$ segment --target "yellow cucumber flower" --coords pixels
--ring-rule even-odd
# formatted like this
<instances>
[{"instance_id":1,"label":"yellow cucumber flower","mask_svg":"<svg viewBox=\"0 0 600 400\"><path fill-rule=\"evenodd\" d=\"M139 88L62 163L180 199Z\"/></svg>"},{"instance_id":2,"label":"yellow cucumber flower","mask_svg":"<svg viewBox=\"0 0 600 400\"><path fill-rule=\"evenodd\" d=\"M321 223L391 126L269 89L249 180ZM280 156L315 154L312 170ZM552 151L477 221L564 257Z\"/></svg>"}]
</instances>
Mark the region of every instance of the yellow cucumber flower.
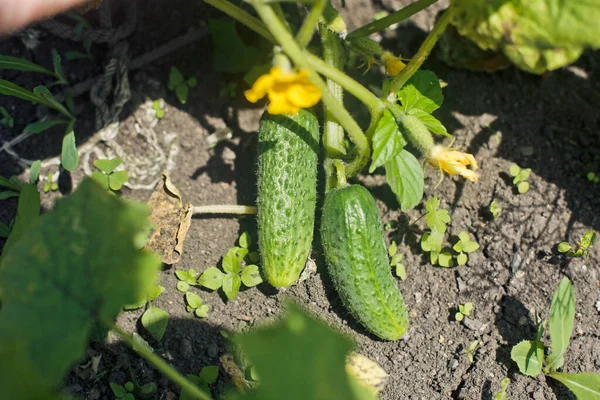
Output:
<instances>
[{"instance_id":1,"label":"yellow cucumber flower","mask_svg":"<svg viewBox=\"0 0 600 400\"><path fill-rule=\"evenodd\" d=\"M406 64L398 58L391 53L386 51L381 55L381 61L384 63L387 74L394 76L398 75L406 66Z\"/></svg>"},{"instance_id":2,"label":"yellow cucumber flower","mask_svg":"<svg viewBox=\"0 0 600 400\"><path fill-rule=\"evenodd\" d=\"M286 71L278 67L272 67L268 73L259 77L251 88L245 92L245 96L248 101L255 103L266 95L268 95L269 103L267 111L271 114L286 114L293 115L299 112L300 108L308 108L313 106L318 103L321 97L321 90L308 79L308 71L302 69L298 72L290 71Z\"/></svg>"},{"instance_id":3,"label":"yellow cucumber flower","mask_svg":"<svg viewBox=\"0 0 600 400\"><path fill-rule=\"evenodd\" d=\"M436 145L428 150L426 157L429 164L434 167L444 171L452 175L460 175L473 182L477 182L478 176L474 171L478 168L476 159L471 154L465 153L438 145ZM472 169L467 169L468 165L472 167Z\"/></svg>"}]
</instances>

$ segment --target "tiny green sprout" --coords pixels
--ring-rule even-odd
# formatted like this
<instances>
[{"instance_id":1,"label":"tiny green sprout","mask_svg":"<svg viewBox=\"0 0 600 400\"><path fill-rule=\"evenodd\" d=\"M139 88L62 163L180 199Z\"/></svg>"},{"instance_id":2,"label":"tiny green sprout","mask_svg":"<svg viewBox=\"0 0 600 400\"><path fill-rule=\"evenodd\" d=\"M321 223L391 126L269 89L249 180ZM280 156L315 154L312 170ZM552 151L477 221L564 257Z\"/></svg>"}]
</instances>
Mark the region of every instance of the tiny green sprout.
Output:
<instances>
[{"instance_id":1,"label":"tiny green sprout","mask_svg":"<svg viewBox=\"0 0 600 400\"><path fill-rule=\"evenodd\" d=\"M500 391L495 394L494 399L495 400L507 400L507 395L506 391L511 381L509 378L504 378L501 382L501 386Z\"/></svg>"},{"instance_id":2,"label":"tiny green sprout","mask_svg":"<svg viewBox=\"0 0 600 400\"><path fill-rule=\"evenodd\" d=\"M119 171L114 171L123 161L119 158L116 158L108 160L98 160L94 161L94 165L101 171L94 171L90 177L98 183L107 191L112 192L120 190L129 177L128 172L123 170Z\"/></svg>"},{"instance_id":3,"label":"tiny green sprout","mask_svg":"<svg viewBox=\"0 0 600 400\"><path fill-rule=\"evenodd\" d=\"M196 78L192 77L186 80L180 70L174 66L171 66L168 82L168 88L170 91L174 91L177 97L181 104L186 104L188 99L189 89L197 86L197 82Z\"/></svg>"},{"instance_id":4,"label":"tiny green sprout","mask_svg":"<svg viewBox=\"0 0 600 400\"><path fill-rule=\"evenodd\" d=\"M0 124L2 124L10 128L14 128L14 118L10 115L5 107L1 106L0 107L0 116L2 117L0 120Z\"/></svg>"},{"instance_id":5,"label":"tiny green sprout","mask_svg":"<svg viewBox=\"0 0 600 400\"><path fill-rule=\"evenodd\" d=\"M473 252L479 249L479 245L476 241L471 241L469 234L465 231L461 231L459 234L459 241L453 246L453 250L458 253L459 253L456 258L458 265L464 265L468 262L468 257L467 253Z\"/></svg>"},{"instance_id":6,"label":"tiny green sprout","mask_svg":"<svg viewBox=\"0 0 600 400\"><path fill-rule=\"evenodd\" d=\"M210 393L209 385L212 385L216 383L219 375L219 366L204 366L198 375L188 374L187 379L196 386L201 389L203 389L206 393ZM182 390L180 395L179 400L193 400L197 398L185 390Z\"/></svg>"},{"instance_id":7,"label":"tiny green sprout","mask_svg":"<svg viewBox=\"0 0 600 400\"><path fill-rule=\"evenodd\" d=\"M235 99L238 88L238 84L235 82L230 82L220 89L219 93L219 97L224 98L228 97L233 98Z\"/></svg>"},{"instance_id":8,"label":"tiny green sprout","mask_svg":"<svg viewBox=\"0 0 600 400\"><path fill-rule=\"evenodd\" d=\"M252 239L249 233L247 232L243 232L240 236L238 240L240 246L245 249L249 249L252 244Z\"/></svg>"},{"instance_id":9,"label":"tiny green sprout","mask_svg":"<svg viewBox=\"0 0 600 400\"><path fill-rule=\"evenodd\" d=\"M128 381L124 386L122 386L116 383L112 382L109 383L111 389L115 397L120 400L136 400L132 392L135 388L135 386L132 382Z\"/></svg>"},{"instance_id":10,"label":"tiny green sprout","mask_svg":"<svg viewBox=\"0 0 600 400\"><path fill-rule=\"evenodd\" d=\"M438 209L441 203L437 196L435 196L426 202L426 207L427 213L425 214L428 227L433 231L434 230L443 233L446 231L446 225L452 221L449 215L447 210L443 209Z\"/></svg>"},{"instance_id":11,"label":"tiny green sprout","mask_svg":"<svg viewBox=\"0 0 600 400\"><path fill-rule=\"evenodd\" d=\"M54 181L54 174L50 173L48 176L43 188L44 193L48 193L50 191L54 191L58 190L58 183Z\"/></svg>"},{"instance_id":12,"label":"tiny green sprout","mask_svg":"<svg viewBox=\"0 0 600 400\"><path fill-rule=\"evenodd\" d=\"M596 174L593 172L588 172L586 176L587 180L591 182L594 182L596 178Z\"/></svg>"},{"instance_id":13,"label":"tiny green sprout","mask_svg":"<svg viewBox=\"0 0 600 400\"><path fill-rule=\"evenodd\" d=\"M509 171L511 176L513 176L513 185L516 185L518 193L522 194L526 193L529 189L529 184L527 181L531 173L531 168L522 169L516 164L512 164Z\"/></svg>"},{"instance_id":14,"label":"tiny green sprout","mask_svg":"<svg viewBox=\"0 0 600 400\"><path fill-rule=\"evenodd\" d=\"M391 230L396 228L397 226L397 225L396 221L389 221L384 225L384 229L387 230Z\"/></svg>"},{"instance_id":15,"label":"tiny green sprout","mask_svg":"<svg viewBox=\"0 0 600 400\"><path fill-rule=\"evenodd\" d=\"M192 312L196 316L200 318L205 318L208 316L209 306L205 304L202 304L201 298L197 295L189 291L185 293L185 299L187 304L186 308L187 312Z\"/></svg>"},{"instance_id":16,"label":"tiny green sprout","mask_svg":"<svg viewBox=\"0 0 600 400\"><path fill-rule=\"evenodd\" d=\"M502 211L502 209L495 199L494 201L493 200L490 204L489 210L495 220L501 213Z\"/></svg>"},{"instance_id":17,"label":"tiny green sprout","mask_svg":"<svg viewBox=\"0 0 600 400\"><path fill-rule=\"evenodd\" d=\"M463 353L466 355L471 363L474 361L474 352L478 345L479 345L479 341L478 340L474 340L465 350L464 348Z\"/></svg>"},{"instance_id":18,"label":"tiny green sprout","mask_svg":"<svg viewBox=\"0 0 600 400\"><path fill-rule=\"evenodd\" d=\"M389 257L393 257L397 252L397 245L395 241L392 241L392 242L388 248L388 253Z\"/></svg>"},{"instance_id":19,"label":"tiny green sprout","mask_svg":"<svg viewBox=\"0 0 600 400\"><path fill-rule=\"evenodd\" d=\"M558 252L562 253L571 258L579 258L584 257L587 259L589 256L590 248L596 240L596 233L591 231L585 233L581 238L575 247L573 247L567 242L563 242L559 243L557 248Z\"/></svg>"},{"instance_id":20,"label":"tiny green sprout","mask_svg":"<svg viewBox=\"0 0 600 400\"><path fill-rule=\"evenodd\" d=\"M247 287L252 287L257 285L262 282L258 266L253 264L242 266L243 260L248 253L248 248L232 247L223 258L222 263L223 272L215 267L207 268L198 279L198 283L202 286L212 290L216 290L221 288L230 301L235 298L240 288L242 283Z\"/></svg>"},{"instance_id":21,"label":"tiny green sprout","mask_svg":"<svg viewBox=\"0 0 600 400\"><path fill-rule=\"evenodd\" d=\"M459 322L463 320L465 316L470 316L471 313L473 309L473 304L469 302L462 305L459 305L459 310L455 315L455 320Z\"/></svg>"},{"instance_id":22,"label":"tiny green sprout","mask_svg":"<svg viewBox=\"0 0 600 400\"><path fill-rule=\"evenodd\" d=\"M182 270L175 270L175 275L179 281L176 286L179 291L185 293L189 290L190 286L195 286L199 284L196 279L197 273L194 269L191 268L186 271Z\"/></svg>"},{"instance_id":23,"label":"tiny green sprout","mask_svg":"<svg viewBox=\"0 0 600 400\"><path fill-rule=\"evenodd\" d=\"M142 316L141 321L142 326L145 328L156 341L160 341L164 335L166 328L168 324L169 314L165 311L158 307L152 306L146 310Z\"/></svg>"},{"instance_id":24,"label":"tiny green sprout","mask_svg":"<svg viewBox=\"0 0 600 400\"><path fill-rule=\"evenodd\" d=\"M426 252L430 252L430 260L432 265L436 265L438 261L439 256L442 251L442 247L444 236L444 234L433 229L432 231L423 235L421 239L421 246L422 250Z\"/></svg>"},{"instance_id":25,"label":"tiny green sprout","mask_svg":"<svg viewBox=\"0 0 600 400\"><path fill-rule=\"evenodd\" d=\"M127 305L123 307L126 310L131 310L138 309L144 306L148 303L153 301L165 291L164 287L159 285L155 285L146 293L146 297L140 300L139 302Z\"/></svg>"},{"instance_id":26,"label":"tiny green sprout","mask_svg":"<svg viewBox=\"0 0 600 400\"><path fill-rule=\"evenodd\" d=\"M388 249L388 254L390 258L390 265L395 268L396 275L402 280L406 280L406 270L405 265L401 263L402 257L403 259L403 254L397 253L398 249L395 241L392 242Z\"/></svg>"},{"instance_id":27,"label":"tiny green sprout","mask_svg":"<svg viewBox=\"0 0 600 400\"><path fill-rule=\"evenodd\" d=\"M164 117L165 113L164 105L164 101L158 99L153 101L153 103L152 107L155 111L155 115L157 119L161 119Z\"/></svg>"}]
</instances>

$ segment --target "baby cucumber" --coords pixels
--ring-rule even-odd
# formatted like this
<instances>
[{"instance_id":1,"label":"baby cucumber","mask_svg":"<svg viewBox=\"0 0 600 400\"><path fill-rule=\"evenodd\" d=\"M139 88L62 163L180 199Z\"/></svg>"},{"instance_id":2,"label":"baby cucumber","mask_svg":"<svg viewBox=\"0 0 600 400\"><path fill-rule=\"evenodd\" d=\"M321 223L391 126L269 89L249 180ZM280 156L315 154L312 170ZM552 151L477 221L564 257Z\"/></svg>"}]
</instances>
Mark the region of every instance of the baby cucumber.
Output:
<instances>
[{"instance_id":1,"label":"baby cucumber","mask_svg":"<svg viewBox=\"0 0 600 400\"><path fill-rule=\"evenodd\" d=\"M391 273L385 245L382 225L375 201L366 188L359 185L351 185L333 189L326 195L321 222L321 238L330 276L343 302L357 320L376 336L388 340L396 340L402 337L408 328L408 314L401 294Z\"/></svg>"},{"instance_id":2,"label":"baby cucumber","mask_svg":"<svg viewBox=\"0 0 600 400\"><path fill-rule=\"evenodd\" d=\"M302 110L294 116L264 114L260 122L259 137L258 176L258 235L263 271L269 283L276 287L288 287L297 282L310 252L313 235L316 201L317 172L319 145L319 124L315 114L306 110Z\"/></svg>"}]
</instances>

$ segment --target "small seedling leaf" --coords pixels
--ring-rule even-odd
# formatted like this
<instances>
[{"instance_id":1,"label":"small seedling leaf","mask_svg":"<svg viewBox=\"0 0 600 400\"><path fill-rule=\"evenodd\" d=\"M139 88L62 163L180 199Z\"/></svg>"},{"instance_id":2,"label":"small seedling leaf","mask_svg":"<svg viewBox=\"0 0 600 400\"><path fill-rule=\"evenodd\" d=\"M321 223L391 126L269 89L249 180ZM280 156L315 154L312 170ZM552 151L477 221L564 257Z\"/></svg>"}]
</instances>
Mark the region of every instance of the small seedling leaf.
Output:
<instances>
[{"instance_id":1,"label":"small seedling leaf","mask_svg":"<svg viewBox=\"0 0 600 400\"><path fill-rule=\"evenodd\" d=\"M600 400L600 375L593 373L566 373L553 371L548 374L548 376L559 381L572 391L576 396L578 400Z\"/></svg>"},{"instance_id":2,"label":"small seedling leaf","mask_svg":"<svg viewBox=\"0 0 600 400\"><path fill-rule=\"evenodd\" d=\"M127 393L125 388L122 386L113 382L110 382L109 385L114 395L118 398L122 398Z\"/></svg>"},{"instance_id":3,"label":"small seedling leaf","mask_svg":"<svg viewBox=\"0 0 600 400\"><path fill-rule=\"evenodd\" d=\"M126 395L121 398L121 400L135 400L135 396L131 393L127 393Z\"/></svg>"},{"instance_id":4,"label":"small seedling leaf","mask_svg":"<svg viewBox=\"0 0 600 400\"><path fill-rule=\"evenodd\" d=\"M241 285L241 279L239 275L227 274L223 277L222 286L223 291L229 300L231 300L235 298L238 292Z\"/></svg>"},{"instance_id":5,"label":"small seedling leaf","mask_svg":"<svg viewBox=\"0 0 600 400\"><path fill-rule=\"evenodd\" d=\"M458 312L456 313L455 314L455 320L459 322L463 320L464 319L464 315L462 313Z\"/></svg>"},{"instance_id":6,"label":"small seedling leaf","mask_svg":"<svg viewBox=\"0 0 600 400\"><path fill-rule=\"evenodd\" d=\"M205 304L197 308L194 312L197 317L201 318L205 318L208 316L209 306Z\"/></svg>"},{"instance_id":7,"label":"small seedling leaf","mask_svg":"<svg viewBox=\"0 0 600 400\"><path fill-rule=\"evenodd\" d=\"M191 292L187 292L185 295L185 298L189 306L193 309L199 308L202 304L202 301L200 297L196 294Z\"/></svg>"},{"instance_id":8,"label":"small seedling leaf","mask_svg":"<svg viewBox=\"0 0 600 400\"><path fill-rule=\"evenodd\" d=\"M204 367L203 367L199 374L199 376L203 383L210 384L208 385L213 384L217 381L219 373L219 367L217 366L206 366Z\"/></svg>"},{"instance_id":9,"label":"small seedling leaf","mask_svg":"<svg viewBox=\"0 0 600 400\"><path fill-rule=\"evenodd\" d=\"M567 242L560 242L558 246L558 252L563 253L565 253L572 249L571 248L570 244Z\"/></svg>"},{"instance_id":10,"label":"small seedling leaf","mask_svg":"<svg viewBox=\"0 0 600 400\"><path fill-rule=\"evenodd\" d=\"M147 294L147 300L149 301L153 301L165 291L165 289L163 286L157 285L156 284Z\"/></svg>"},{"instance_id":11,"label":"small seedling leaf","mask_svg":"<svg viewBox=\"0 0 600 400\"><path fill-rule=\"evenodd\" d=\"M211 267L206 269L198 279L198 283L202 286L212 290L216 290L222 286L225 275L222 271L215 267Z\"/></svg>"},{"instance_id":12,"label":"small seedling leaf","mask_svg":"<svg viewBox=\"0 0 600 400\"><path fill-rule=\"evenodd\" d=\"M142 385L140 388L140 391L143 398L148 398L156 394L158 390L156 383L153 382Z\"/></svg>"},{"instance_id":13,"label":"small seedling leaf","mask_svg":"<svg viewBox=\"0 0 600 400\"><path fill-rule=\"evenodd\" d=\"M249 260L253 263L258 263L260 260L260 254L256 251L254 252L250 252L248 255Z\"/></svg>"},{"instance_id":14,"label":"small seedling leaf","mask_svg":"<svg viewBox=\"0 0 600 400\"><path fill-rule=\"evenodd\" d=\"M466 263L468 262L468 258L467 254L463 253L460 253L457 257L457 264L462 266L467 264Z\"/></svg>"},{"instance_id":15,"label":"small seedling leaf","mask_svg":"<svg viewBox=\"0 0 600 400\"><path fill-rule=\"evenodd\" d=\"M179 85L175 88L176 95L181 104L186 104L188 98L189 90L188 86L184 83L183 83Z\"/></svg>"},{"instance_id":16,"label":"small seedling leaf","mask_svg":"<svg viewBox=\"0 0 600 400\"><path fill-rule=\"evenodd\" d=\"M453 257L451 253L447 252L444 252L439 254L438 260L438 264L443 267L448 268L453 266Z\"/></svg>"},{"instance_id":17,"label":"small seedling leaf","mask_svg":"<svg viewBox=\"0 0 600 400\"><path fill-rule=\"evenodd\" d=\"M507 395L506 391L510 383L510 379L508 378L504 378L501 382L501 387L500 391L495 394L494 399L495 400L507 400Z\"/></svg>"},{"instance_id":18,"label":"small seedling leaf","mask_svg":"<svg viewBox=\"0 0 600 400\"><path fill-rule=\"evenodd\" d=\"M197 79L194 77L190 77L187 81L187 86L190 88L195 88L197 85Z\"/></svg>"},{"instance_id":19,"label":"small seedling leaf","mask_svg":"<svg viewBox=\"0 0 600 400\"><path fill-rule=\"evenodd\" d=\"M29 183L31 184L35 184L38 180L41 167L41 160L37 160L32 163L32 164L30 168L30 178Z\"/></svg>"},{"instance_id":20,"label":"small seedling leaf","mask_svg":"<svg viewBox=\"0 0 600 400\"><path fill-rule=\"evenodd\" d=\"M377 124L372 139L372 161L368 171L371 173L378 167L383 165L397 156L403 149L407 142L403 135L399 131L398 126L394 117L390 111L386 109Z\"/></svg>"},{"instance_id":21,"label":"small seedling leaf","mask_svg":"<svg viewBox=\"0 0 600 400\"><path fill-rule=\"evenodd\" d=\"M573 329L575 310L575 301L574 292L572 284L568 278L563 278L558 287L553 297L551 305L548 325L551 341L551 353L548 357L547 362L547 367L549 371L553 371L561 367L564 363L564 354L569 344L570 337Z\"/></svg>"},{"instance_id":22,"label":"small seedling leaf","mask_svg":"<svg viewBox=\"0 0 600 400\"><path fill-rule=\"evenodd\" d=\"M511 359L516 362L522 374L533 377L537 377L542 371L542 365L544 358L544 348L542 343L537 341L523 341L513 347L511 353Z\"/></svg>"},{"instance_id":23,"label":"small seedling leaf","mask_svg":"<svg viewBox=\"0 0 600 400\"><path fill-rule=\"evenodd\" d=\"M168 319L169 313L157 307L153 306L146 310L142 316L141 321L142 325L151 335L155 340L160 341L162 338L166 329L168 323Z\"/></svg>"},{"instance_id":24,"label":"small seedling leaf","mask_svg":"<svg viewBox=\"0 0 600 400\"><path fill-rule=\"evenodd\" d=\"M179 281L176 286L177 290L183 293L185 293L189 290L190 286L187 282L183 281Z\"/></svg>"},{"instance_id":25,"label":"small seedling leaf","mask_svg":"<svg viewBox=\"0 0 600 400\"><path fill-rule=\"evenodd\" d=\"M469 302L470 303L465 303L464 306L461 306L461 313L465 315L466 316L470 316L471 313L473 309L473 304Z\"/></svg>"},{"instance_id":26,"label":"small seedling leaf","mask_svg":"<svg viewBox=\"0 0 600 400\"><path fill-rule=\"evenodd\" d=\"M109 188L109 176L99 171L95 171L93 172L92 173L91 178L99 184L104 190L108 190Z\"/></svg>"},{"instance_id":27,"label":"small seedling leaf","mask_svg":"<svg viewBox=\"0 0 600 400\"><path fill-rule=\"evenodd\" d=\"M520 182L517 186L517 191L521 194L522 194L526 193L529 189L530 186L528 182Z\"/></svg>"},{"instance_id":28,"label":"small seedling leaf","mask_svg":"<svg viewBox=\"0 0 600 400\"><path fill-rule=\"evenodd\" d=\"M237 248L231 248L224 257L222 263L223 270L229 274L239 274L241 269L240 260L237 254Z\"/></svg>"},{"instance_id":29,"label":"small seedling leaf","mask_svg":"<svg viewBox=\"0 0 600 400\"><path fill-rule=\"evenodd\" d=\"M241 275L241 279L243 283L246 287L252 287L257 285L261 283L262 279L260 275L259 269L257 265L246 265L242 271Z\"/></svg>"},{"instance_id":30,"label":"small seedling leaf","mask_svg":"<svg viewBox=\"0 0 600 400\"><path fill-rule=\"evenodd\" d=\"M519 173L521 170L521 168L516 164L512 164L510 167L509 172L511 176L516 177Z\"/></svg>"},{"instance_id":31,"label":"small seedling leaf","mask_svg":"<svg viewBox=\"0 0 600 400\"><path fill-rule=\"evenodd\" d=\"M388 248L388 253L389 257L393 257L397 252L397 245L395 241L392 241L392 242Z\"/></svg>"},{"instance_id":32,"label":"small seedling leaf","mask_svg":"<svg viewBox=\"0 0 600 400\"><path fill-rule=\"evenodd\" d=\"M127 171L116 171L109 175L109 183L111 190L116 191L120 190L125 182L127 182L129 175Z\"/></svg>"},{"instance_id":33,"label":"small seedling leaf","mask_svg":"<svg viewBox=\"0 0 600 400\"><path fill-rule=\"evenodd\" d=\"M76 146L75 135L73 128L74 122L75 121L71 121L68 126L62 143L61 162L62 166L68 171L73 171L78 167L79 161L79 156L78 151Z\"/></svg>"},{"instance_id":34,"label":"small seedling leaf","mask_svg":"<svg viewBox=\"0 0 600 400\"><path fill-rule=\"evenodd\" d=\"M402 281L406 280L407 276L406 269L404 264L399 263L397 264L396 265L396 276L402 280Z\"/></svg>"},{"instance_id":35,"label":"small seedling leaf","mask_svg":"<svg viewBox=\"0 0 600 400\"><path fill-rule=\"evenodd\" d=\"M443 209L439 209L441 202L435 195L433 198L427 201L426 206L427 211L426 218L427 224L430 229L443 233L446 231L446 224L450 222L451 220L447 210Z\"/></svg>"},{"instance_id":36,"label":"small seedling leaf","mask_svg":"<svg viewBox=\"0 0 600 400\"><path fill-rule=\"evenodd\" d=\"M385 164L387 182L401 206L401 211L406 211L415 207L421 200L423 196L424 182L424 175L422 166L413 154L403 149L398 155Z\"/></svg>"},{"instance_id":37,"label":"small seedling leaf","mask_svg":"<svg viewBox=\"0 0 600 400\"><path fill-rule=\"evenodd\" d=\"M124 387L127 392L131 392L135 389L135 385L130 381L129 381L125 383Z\"/></svg>"},{"instance_id":38,"label":"small seedling leaf","mask_svg":"<svg viewBox=\"0 0 600 400\"><path fill-rule=\"evenodd\" d=\"M102 171L107 174L111 174L122 162L123 161L119 158L115 158L111 159L103 159L95 160L93 165Z\"/></svg>"},{"instance_id":39,"label":"small seedling leaf","mask_svg":"<svg viewBox=\"0 0 600 400\"><path fill-rule=\"evenodd\" d=\"M240 247L236 247L236 254L238 258L240 261L244 259L248 253L248 249L246 248Z\"/></svg>"},{"instance_id":40,"label":"small seedling leaf","mask_svg":"<svg viewBox=\"0 0 600 400\"><path fill-rule=\"evenodd\" d=\"M398 99L400 100L404 112L414 109L420 109L427 113L431 113L440 107L443 101L443 96L442 91L438 77L433 72L425 70L419 70L410 78L398 93Z\"/></svg>"},{"instance_id":41,"label":"small seedling leaf","mask_svg":"<svg viewBox=\"0 0 600 400\"><path fill-rule=\"evenodd\" d=\"M421 242L421 248L427 252L431 252L440 253L442 249L442 245L444 236L444 233L434 230L429 233L423 235Z\"/></svg>"},{"instance_id":42,"label":"small seedling leaf","mask_svg":"<svg viewBox=\"0 0 600 400\"><path fill-rule=\"evenodd\" d=\"M247 249L249 249L252 244L252 239L249 233L247 232L243 232L240 236L239 240L239 244L242 248Z\"/></svg>"},{"instance_id":43,"label":"small seedling leaf","mask_svg":"<svg viewBox=\"0 0 600 400\"><path fill-rule=\"evenodd\" d=\"M184 83L185 79L183 75L177 67L173 66L172 66L170 70L170 72L168 82L168 89L172 91L181 84Z\"/></svg>"}]
</instances>

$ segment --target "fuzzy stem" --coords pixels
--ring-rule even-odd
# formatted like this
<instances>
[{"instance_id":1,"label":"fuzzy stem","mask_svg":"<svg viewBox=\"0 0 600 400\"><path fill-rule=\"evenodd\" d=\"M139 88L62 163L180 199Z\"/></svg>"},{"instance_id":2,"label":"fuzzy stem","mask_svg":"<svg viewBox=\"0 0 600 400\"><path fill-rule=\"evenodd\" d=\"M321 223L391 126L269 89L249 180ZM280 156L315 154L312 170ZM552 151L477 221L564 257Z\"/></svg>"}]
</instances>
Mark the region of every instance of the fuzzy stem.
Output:
<instances>
[{"instance_id":1,"label":"fuzzy stem","mask_svg":"<svg viewBox=\"0 0 600 400\"><path fill-rule=\"evenodd\" d=\"M237 214L241 215L256 214L257 212L257 208L253 206L237 205L206 205L204 206L193 206L192 211L193 214Z\"/></svg>"},{"instance_id":2,"label":"fuzzy stem","mask_svg":"<svg viewBox=\"0 0 600 400\"><path fill-rule=\"evenodd\" d=\"M334 168L335 166L336 176L336 183L335 187L338 188L343 187L348 185L344 164L339 160L334 160L333 163Z\"/></svg>"},{"instance_id":3,"label":"fuzzy stem","mask_svg":"<svg viewBox=\"0 0 600 400\"><path fill-rule=\"evenodd\" d=\"M411 17L413 15L428 7L438 0L419 0L381 19L374 21L359 28L348 35L348 39L366 36L387 28L392 25L400 22Z\"/></svg>"},{"instance_id":4,"label":"fuzzy stem","mask_svg":"<svg viewBox=\"0 0 600 400\"><path fill-rule=\"evenodd\" d=\"M163 359L142 346L134 350L162 373L174 382L193 397L200 400L212 400L212 397L204 392L193 384L171 366ZM122 339L130 348L134 349L134 343L131 335L113 324L109 323L103 323L108 327Z\"/></svg>"},{"instance_id":5,"label":"fuzzy stem","mask_svg":"<svg viewBox=\"0 0 600 400\"><path fill-rule=\"evenodd\" d=\"M390 86L390 92L395 93L402 88L405 83L411 78L413 74L417 72L428 56L438 40L453 17L454 9L451 5L444 13L442 17L438 21L432 30L421 45L421 47L408 64L393 80Z\"/></svg>"},{"instance_id":6,"label":"fuzzy stem","mask_svg":"<svg viewBox=\"0 0 600 400\"><path fill-rule=\"evenodd\" d=\"M302 50L295 41L293 37L276 15L271 7L259 1L254 1L252 4L263 21L272 34L277 40L283 49L296 65L307 70L311 81L322 91L322 100L325 105L330 111L332 115L345 129L350 139L356 146L358 152L356 157L346 168L347 174L350 176L356 175L367 163L370 155L370 146L366 137L361 129L348 112L336 99L329 91L326 84L314 69Z\"/></svg>"},{"instance_id":7,"label":"fuzzy stem","mask_svg":"<svg viewBox=\"0 0 600 400\"><path fill-rule=\"evenodd\" d=\"M320 18L323 13L326 4L328 0L317 0L314 4L309 13L305 19L299 31L296 36L296 41L300 47L304 48L308 45L311 40Z\"/></svg>"}]
</instances>

